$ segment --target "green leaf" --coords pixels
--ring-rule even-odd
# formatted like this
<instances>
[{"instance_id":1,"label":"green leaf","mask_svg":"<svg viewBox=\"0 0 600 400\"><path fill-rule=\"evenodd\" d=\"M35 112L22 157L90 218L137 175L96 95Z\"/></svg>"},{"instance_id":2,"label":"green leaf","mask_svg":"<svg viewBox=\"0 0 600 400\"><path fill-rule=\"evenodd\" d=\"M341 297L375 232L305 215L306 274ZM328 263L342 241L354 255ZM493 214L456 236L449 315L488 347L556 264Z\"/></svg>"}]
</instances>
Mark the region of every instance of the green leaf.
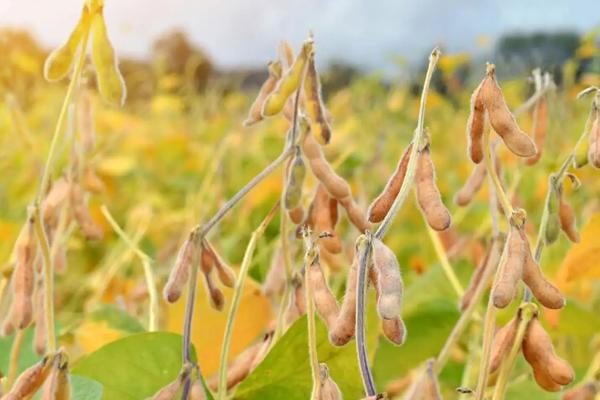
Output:
<instances>
[{"instance_id":1,"label":"green leaf","mask_svg":"<svg viewBox=\"0 0 600 400\"><path fill-rule=\"evenodd\" d=\"M293 324L254 371L241 383L236 391L234 399L258 399L267 400L272 399L303 400L309 398L312 390L312 380L308 352L307 325L306 317L302 317ZM345 399L355 399L363 397L363 387L356 356L356 345L354 341L342 347L335 347L329 343L327 329L317 316L316 326L317 346L319 362L326 362L333 380L339 385ZM378 318L374 310L374 301L370 298L367 320L367 345L369 353L374 355L379 334Z\"/></svg>"},{"instance_id":2,"label":"green leaf","mask_svg":"<svg viewBox=\"0 0 600 400\"><path fill-rule=\"evenodd\" d=\"M175 379L181 369L182 361L181 349L182 337L176 334L160 332L131 335L108 344L96 351L80 359L73 368L73 373L92 379L100 383L104 388L103 400L139 400L150 396Z\"/></svg>"},{"instance_id":3,"label":"green leaf","mask_svg":"<svg viewBox=\"0 0 600 400\"><path fill-rule=\"evenodd\" d=\"M34 331L34 328L28 328L25 332L21 345L18 364L17 373L19 374L37 362L42 358L34 352L32 344ZM6 374L8 370L10 357L15 334L14 334L5 338L0 338L0 371Z\"/></svg>"},{"instance_id":4,"label":"green leaf","mask_svg":"<svg viewBox=\"0 0 600 400\"><path fill-rule=\"evenodd\" d=\"M428 358L436 356L441 349L458 318L459 314L455 305L445 300L436 300L421 306L419 310L405 317L404 321L407 327L407 340L403 346L397 347L384 340L380 340L380 344L375 359L373 371L376 382L381 387L391 380L402 376Z\"/></svg>"},{"instance_id":5,"label":"green leaf","mask_svg":"<svg viewBox=\"0 0 600 400\"><path fill-rule=\"evenodd\" d=\"M545 391L538 386L530 375L529 375L526 380L519 381L515 383L508 383L505 399L525 399L548 400L556 400L560 399L560 394Z\"/></svg>"},{"instance_id":6,"label":"green leaf","mask_svg":"<svg viewBox=\"0 0 600 400\"><path fill-rule=\"evenodd\" d=\"M102 399L103 391L103 386L98 382L92 379L76 375L71 375L72 393L72 400L98 400Z\"/></svg>"}]
</instances>

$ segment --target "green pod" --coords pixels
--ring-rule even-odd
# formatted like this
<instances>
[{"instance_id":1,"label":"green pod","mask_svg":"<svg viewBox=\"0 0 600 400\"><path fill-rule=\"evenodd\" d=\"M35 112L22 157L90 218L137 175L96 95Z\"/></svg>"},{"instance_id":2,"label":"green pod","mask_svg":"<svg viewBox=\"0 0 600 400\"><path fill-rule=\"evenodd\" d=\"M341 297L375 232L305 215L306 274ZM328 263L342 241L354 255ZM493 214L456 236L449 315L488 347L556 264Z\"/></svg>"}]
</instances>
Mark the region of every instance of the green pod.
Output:
<instances>
[{"instance_id":1,"label":"green pod","mask_svg":"<svg viewBox=\"0 0 600 400\"><path fill-rule=\"evenodd\" d=\"M118 67L117 61L114 50L108 37L105 22L102 14L98 13L93 16L91 28L92 38L91 50L92 58L97 75L97 83L99 91L103 98L110 103L116 105L123 105L126 97L126 86Z\"/></svg>"},{"instance_id":2,"label":"green pod","mask_svg":"<svg viewBox=\"0 0 600 400\"><path fill-rule=\"evenodd\" d=\"M284 203L287 210L294 209L300 203L302 196L302 190L306 172L306 166L300 151L298 151L292 161L288 172L287 183L285 191Z\"/></svg>"},{"instance_id":3,"label":"green pod","mask_svg":"<svg viewBox=\"0 0 600 400\"><path fill-rule=\"evenodd\" d=\"M545 241L547 245L554 243L558 238L560 231L560 218L559 214L560 202L560 194L554 184L554 179L550 177L548 196L546 202L546 209L547 219L544 234Z\"/></svg>"},{"instance_id":4,"label":"green pod","mask_svg":"<svg viewBox=\"0 0 600 400\"><path fill-rule=\"evenodd\" d=\"M587 165L588 161L588 157L589 141L583 139L577 146L575 150L573 163L573 167L578 169L583 167L583 166Z\"/></svg>"},{"instance_id":5,"label":"green pod","mask_svg":"<svg viewBox=\"0 0 600 400\"><path fill-rule=\"evenodd\" d=\"M300 54L291 67L285 73L279 81L277 86L266 100L261 111L263 116L272 116L281 112L287 100L292 94L296 90L298 89L302 80L302 76L308 59L313 52L314 47L314 43L311 39L304 43Z\"/></svg>"},{"instance_id":6,"label":"green pod","mask_svg":"<svg viewBox=\"0 0 600 400\"><path fill-rule=\"evenodd\" d=\"M65 43L51 52L45 60L43 74L45 79L49 81L57 81L63 79L72 69L77 51L81 44L82 38L89 29L89 22L90 18L87 8L84 7L81 17Z\"/></svg>"}]
</instances>

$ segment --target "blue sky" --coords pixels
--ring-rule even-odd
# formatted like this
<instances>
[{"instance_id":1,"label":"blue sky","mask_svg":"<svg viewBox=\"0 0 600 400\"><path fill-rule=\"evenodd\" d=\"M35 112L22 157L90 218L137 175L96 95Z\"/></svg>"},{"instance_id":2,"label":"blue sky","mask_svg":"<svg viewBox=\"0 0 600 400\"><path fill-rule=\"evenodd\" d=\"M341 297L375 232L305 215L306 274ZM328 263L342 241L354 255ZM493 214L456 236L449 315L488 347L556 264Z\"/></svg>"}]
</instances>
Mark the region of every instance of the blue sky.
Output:
<instances>
[{"instance_id":1,"label":"blue sky","mask_svg":"<svg viewBox=\"0 0 600 400\"><path fill-rule=\"evenodd\" d=\"M277 43L284 38L298 46L310 28L314 31L317 40L318 58L322 64L337 58L371 69L384 69L392 64L391 55L399 54L413 61L422 58L433 45L442 44L448 52L466 51L485 51L477 40L483 35L492 41L503 33L518 31L524 32L572 29L583 32L600 24L600 2L596 0L553 1L549 0L446 0L381 0L178 0L105 0L105 11L111 36L119 53L137 57L147 56L152 42L157 36L175 27L182 27L195 43L204 49L218 66L227 68L264 65L266 61L274 57ZM65 39L78 16L82 0L0 0L0 25L9 25L29 28L39 40L48 45L55 45Z\"/></svg>"}]
</instances>

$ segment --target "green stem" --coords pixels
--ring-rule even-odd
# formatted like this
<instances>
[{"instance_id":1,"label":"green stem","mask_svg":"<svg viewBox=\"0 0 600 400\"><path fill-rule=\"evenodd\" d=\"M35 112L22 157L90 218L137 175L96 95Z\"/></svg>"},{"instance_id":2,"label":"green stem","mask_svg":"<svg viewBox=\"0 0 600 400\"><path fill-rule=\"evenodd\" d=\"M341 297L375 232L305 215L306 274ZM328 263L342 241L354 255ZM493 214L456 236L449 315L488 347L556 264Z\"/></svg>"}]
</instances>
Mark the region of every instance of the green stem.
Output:
<instances>
[{"instance_id":1,"label":"green stem","mask_svg":"<svg viewBox=\"0 0 600 400\"><path fill-rule=\"evenodd\" d=\"M447 255L445 251L442 243L436 231L434 231L427 223L426 225L427 231L434 247L435 252L446 275L457 295L460 299L464 294L464 290L449 261Z\"/></svg>"},{"instance_id":2,"label":"green stem","mask_svg":"<svg viewBox=\"0 0 600 400\"><path fill-rule=\"evenodd\" d=\"M227 365L230 347L236 315L239 307L239 303L242 295L245 281L258 240L262 237L266 228L273 218L279 208L279 203L278 201L258 227L252 234L249 242L246 248L244 256L241 265L238 279L235 286L233 297L227 319L226 324L223 343L221 351L217 400L225 400L227 395Z\"/></svg>"},{"instance_id":3,"label":"green stem","mask_svg":"<svg viewBox=\"0 0 600 400\"><path fill-rule=\"evenodd\" d=\"M312 291L312 286L309 280L309 269L319 260L318 251L308 229L305 229L303 233L306 248L304 260L304 282L306 303L308 342L308 346L313 385L311 399L316 400L320 399L320 373L317 349L316 326L315 320L314 301Z\"/></svg>"}]
</instances>

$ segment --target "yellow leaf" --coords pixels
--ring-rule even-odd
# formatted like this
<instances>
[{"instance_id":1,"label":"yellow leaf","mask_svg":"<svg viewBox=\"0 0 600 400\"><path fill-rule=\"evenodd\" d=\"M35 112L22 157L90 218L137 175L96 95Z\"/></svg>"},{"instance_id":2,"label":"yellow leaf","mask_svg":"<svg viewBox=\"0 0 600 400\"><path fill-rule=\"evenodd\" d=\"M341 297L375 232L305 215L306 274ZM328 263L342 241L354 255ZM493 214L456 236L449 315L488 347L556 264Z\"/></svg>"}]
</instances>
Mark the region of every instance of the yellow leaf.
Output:
<instances>
[{"instance_id":1,"label":"yellow leaf","mask_svg":"<svg viewBox=\"0 0 600 400\"><path fill-rule=\"evenodd\" d=\"M127 174L134 168L135 162L133 158L128 156L115 156L104 158L98 165L97 171L101 174L111 176L122 176Z\"/></svg>"},{"instance_id":2,"label":"yellow leaf","mask_svg":"<svg viewBox=\"0 0 600 400\"><path fill-rule=\"evenodd\" d=\"M561 281L568 282L585 279L600 279L600 264L598 261L600 257L600 241L597 240L600 235L600 212L593 215L587 223L581 230L581 239L580 243L574 244L567 254L560 268L559 277Z\"/></svg>"},{"instance_id":3,"label":"yellow leaf","mask_svg":"<svg viewBox=\"0 0 600 400\"><path fill-rule=\"evenodd\" d=\"M232 289L221 287L225 295L226 303L222 312L217 311L210 306L202 279L200 277L197 292L197 300L194 315L194 323L192 335L192 341L196 349L198 359L204 373L209 376L217 372L226 321L233 293ZM273 317L270 301L263 295L257 283L247 278L235 322L230 351L230 362L259 336L266 332ZM166 328L169 331L182 334L182 330L185 308L185 294L177 303L168 306L166 319L167 323Z\"/></svg>"},{"instance_id":4,"label":"yellow leaf","mask_svg":"<svg viewBox=\"0 0 600 400\"><path fill-rule=\"evenodd\" d=\"M124 332L111 327L107 321L98 321L84 320L74 332L75 339L86 355L109 343L121 338L124 334Z\"/></svg>"}]
</instances>

